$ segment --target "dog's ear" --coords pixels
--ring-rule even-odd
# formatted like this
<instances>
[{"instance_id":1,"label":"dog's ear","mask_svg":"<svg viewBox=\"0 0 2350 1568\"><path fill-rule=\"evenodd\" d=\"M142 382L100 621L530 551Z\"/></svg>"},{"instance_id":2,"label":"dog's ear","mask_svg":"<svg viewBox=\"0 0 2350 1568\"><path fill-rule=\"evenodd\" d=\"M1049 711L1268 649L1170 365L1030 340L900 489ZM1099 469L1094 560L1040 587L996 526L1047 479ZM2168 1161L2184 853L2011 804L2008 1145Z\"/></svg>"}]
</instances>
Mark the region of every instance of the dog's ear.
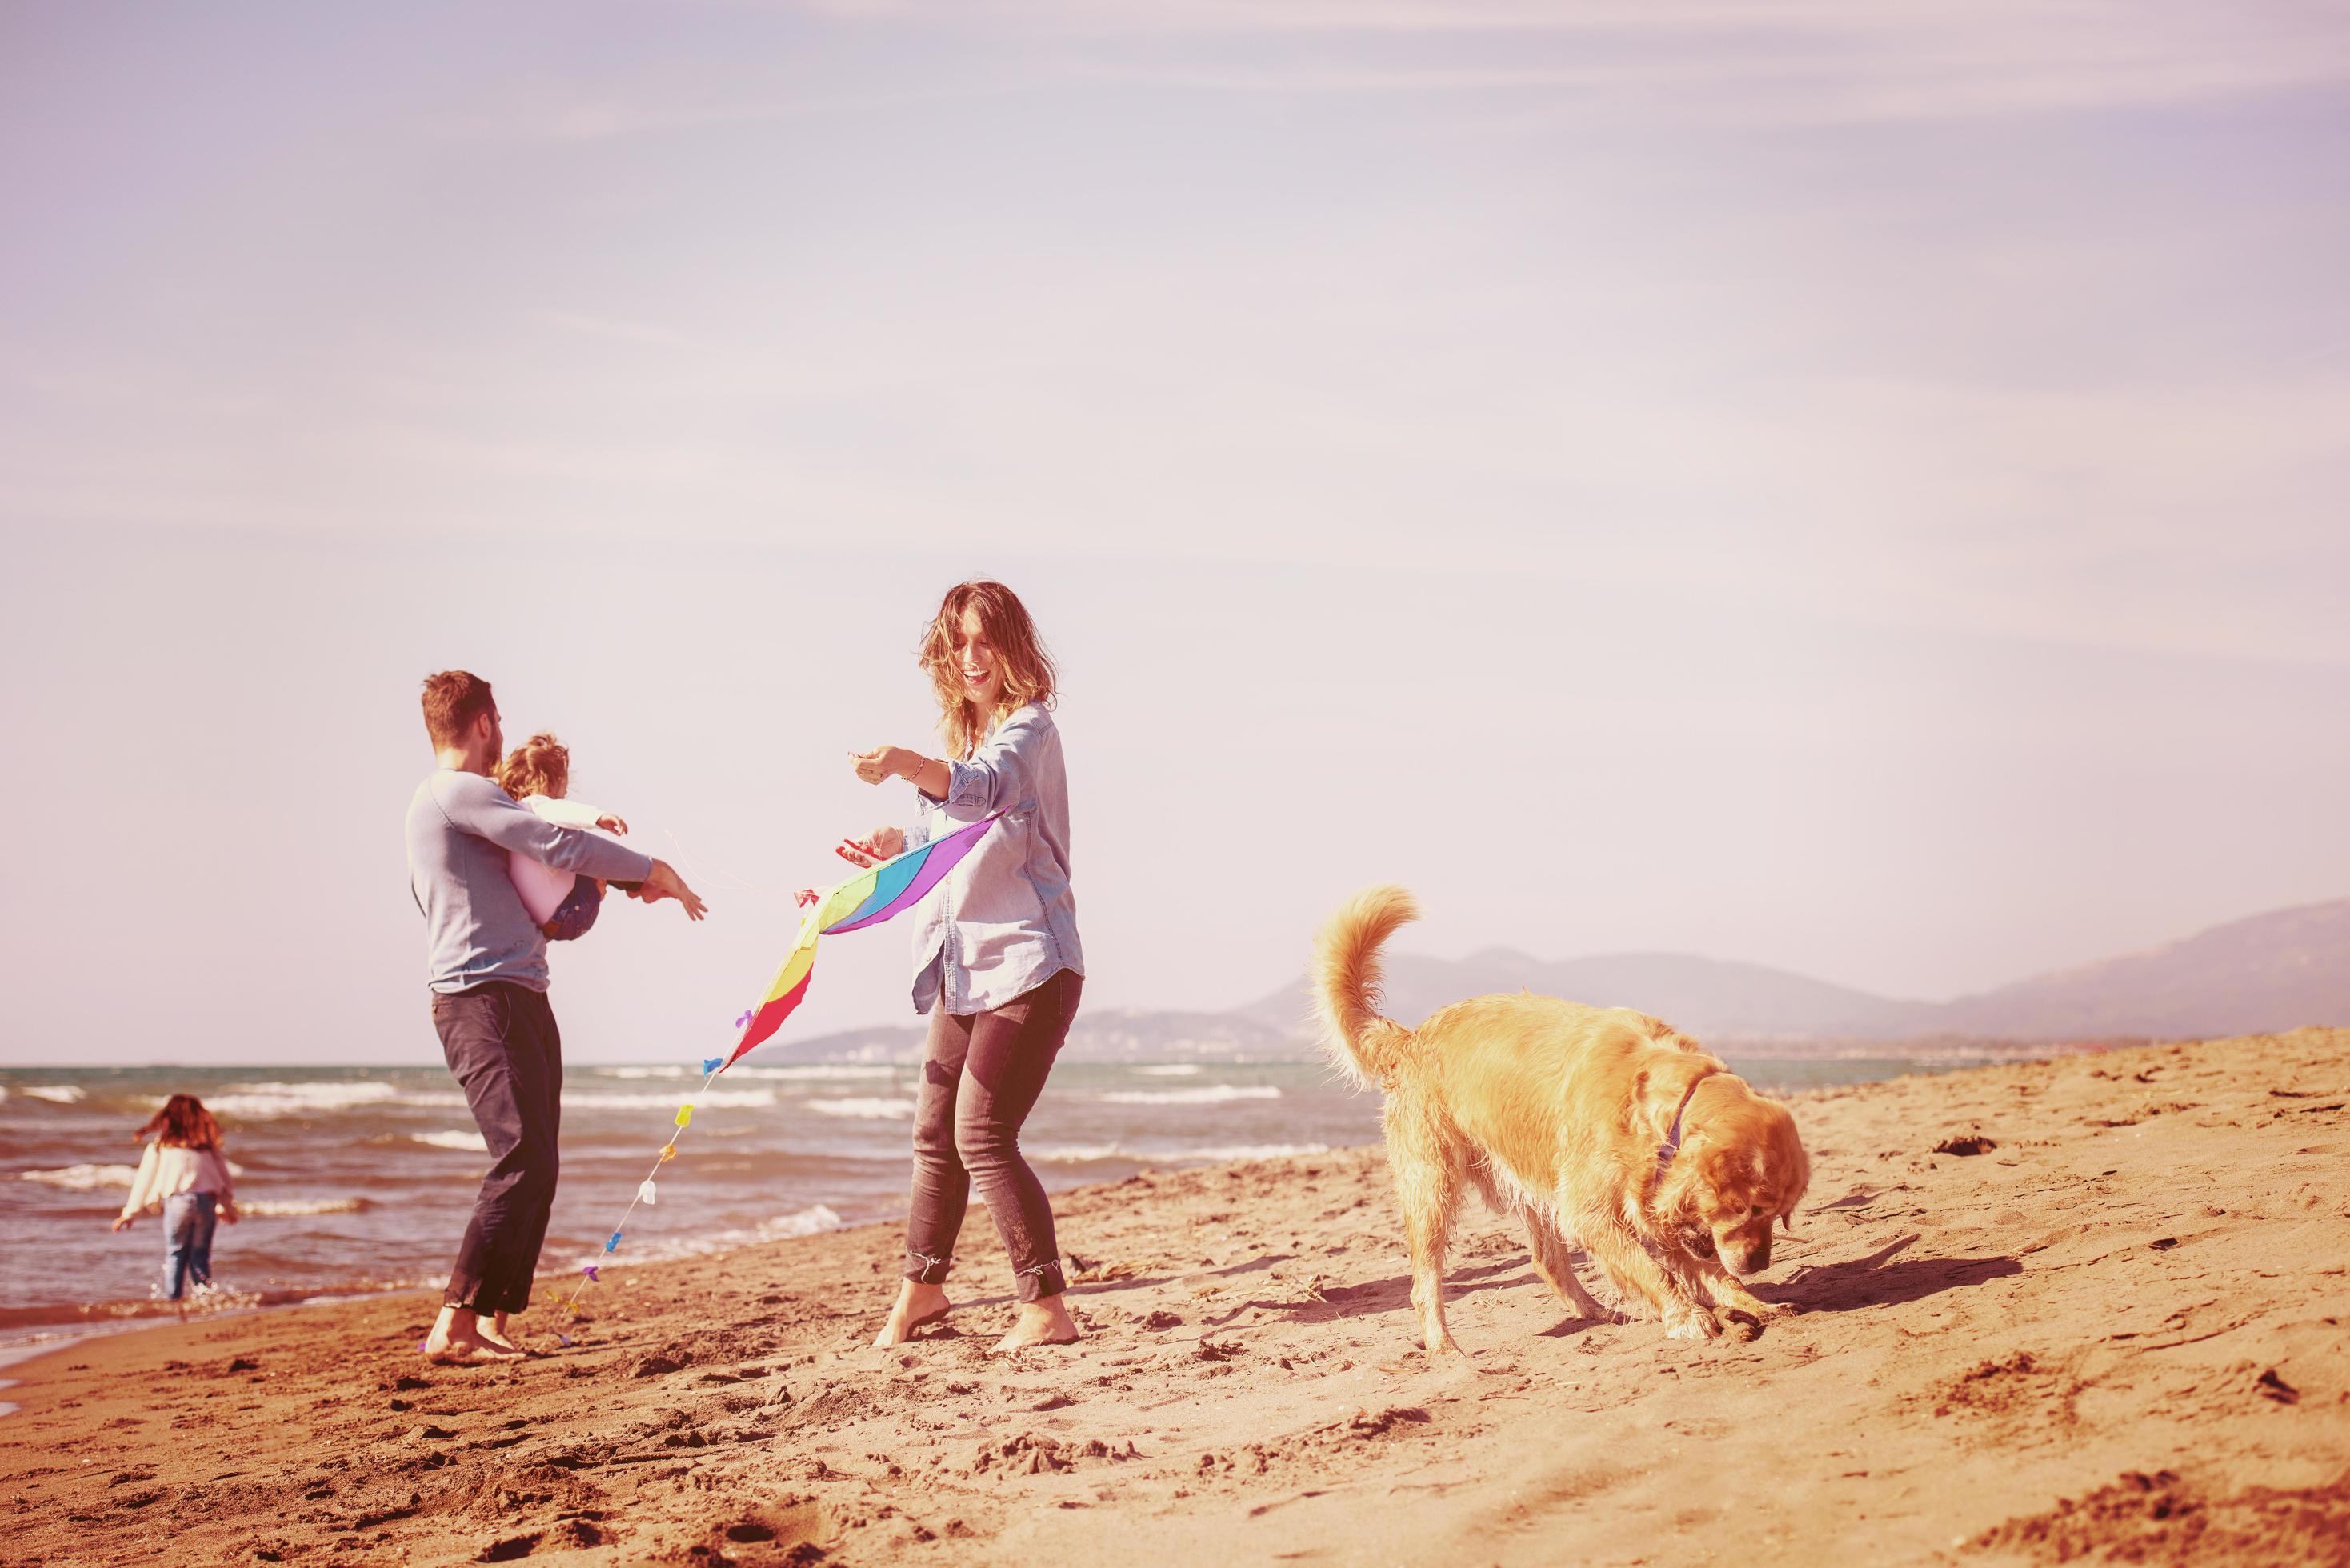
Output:
<instances>
[{"instance_id":1,"label":"dog's ear","mask_svg":"<svg viewBox=\"0 0 2350 1568\"><path fill-rule=\"evenodd\" d=\"M1792 1210L1783 1211L1780 1217L1784 1232L1791 1236L1794 1235L1792 1225Z\"/></svg>"}]
</instances>

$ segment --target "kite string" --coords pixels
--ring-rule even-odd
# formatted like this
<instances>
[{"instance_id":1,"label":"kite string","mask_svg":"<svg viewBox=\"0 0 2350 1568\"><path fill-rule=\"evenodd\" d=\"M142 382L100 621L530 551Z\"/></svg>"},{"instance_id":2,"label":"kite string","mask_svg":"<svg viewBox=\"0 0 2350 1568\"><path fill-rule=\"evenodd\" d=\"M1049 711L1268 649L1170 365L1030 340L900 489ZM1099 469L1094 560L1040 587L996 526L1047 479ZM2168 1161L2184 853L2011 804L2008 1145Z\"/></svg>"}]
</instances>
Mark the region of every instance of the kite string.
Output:
<instances>
[{"instance_id":1,"label":"kite string","mask_svg":"<svg viewBox=\"0 0 2350 1568\"><path fill-rule=\"evenodd\" d=\"M691 872L693 864L700 864L685 851L681 842L671 829L664 826L662 831L672 846L675 856L675 864L683 871ZM712 871L712 877L756 893L765 894L766 889L759 885L743 878L721 867L713 866Z\"/></svg>"},{"instance_id":2,"label":"kite string","mask_svg":"<svg viewBox=\"0 0 2350 1568\"><path fill-rule=\"evenodd\" d=\"M620 1220L612 1231L612 1242L604 1249L608 1255L617 1250L617 1243L634 1210L643 1201L644 1187L656 1179L661 1167L673 1158L676 1146L688 1124L681 1122L674 1125L644 1182L640 1182ZM589 1284L596 1282L595 1263L583 1267L581 1279L565 1307L567 1315L577 1316L577 1303ZM706 1096L718 1074L724 1069L722 1064L709 1070L702 1083L683 1106L689 1110Z\"/></svg>"}]
</instances>

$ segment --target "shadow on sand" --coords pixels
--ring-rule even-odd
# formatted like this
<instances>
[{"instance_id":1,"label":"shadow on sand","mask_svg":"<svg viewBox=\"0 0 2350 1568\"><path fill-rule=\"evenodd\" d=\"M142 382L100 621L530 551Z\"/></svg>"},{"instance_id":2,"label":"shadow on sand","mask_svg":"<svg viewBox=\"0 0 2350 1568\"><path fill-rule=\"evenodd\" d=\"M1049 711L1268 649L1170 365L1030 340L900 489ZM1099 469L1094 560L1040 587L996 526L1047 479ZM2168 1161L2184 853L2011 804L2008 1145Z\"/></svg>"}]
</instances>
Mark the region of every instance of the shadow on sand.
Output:
<instances>
[{"instance_id":1,"label":"shadow on sand","mask_svg":"<svg viewBox=\"0 0 2350 1568\"><path fill-rule=\"evenodd\" d=\"M1961 1258L1895 1257L1920 1239L1914 1232L1867 1256L1836 1263L1804 1267L1777 1289L1755 1291L1763 1299L1789 1303L1807 1313L1850 1311L1867 1307L1907 1303L1946 1292L2022 1273L2022 1264L2009 1256Z\"/></svg>"}]
</instances>

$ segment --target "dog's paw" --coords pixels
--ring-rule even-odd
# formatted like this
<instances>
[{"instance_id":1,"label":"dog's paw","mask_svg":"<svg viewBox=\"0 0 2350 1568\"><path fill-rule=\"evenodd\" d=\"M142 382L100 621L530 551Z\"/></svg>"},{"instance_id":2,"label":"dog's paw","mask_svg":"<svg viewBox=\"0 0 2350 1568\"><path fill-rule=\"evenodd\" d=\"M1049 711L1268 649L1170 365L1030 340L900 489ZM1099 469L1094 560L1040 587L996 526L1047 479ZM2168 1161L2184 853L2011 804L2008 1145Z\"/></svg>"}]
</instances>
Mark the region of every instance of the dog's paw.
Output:
<instances>
[{"instance_id":1,"label":"dog's paw","mask_svg":"<svg viewBox=\"0 0 2350 1568\"><path fill-rule=\"evenodd\" d=\"M1752 1343L1760 1338L1763 1331L1763 1321L1755 1314L1740 1308L1731 1308L1721 1314L1728 1325L1728 1333L1742 1343Z\"/></svg>"},{"instance_id":2,"label":"dog's paw","mask_svg":"<svg viewBox=\"0 0 2350 1568\"><path fill-rule=\"evenodd\" d=\"M1766 1319L1791 1318L1801 1314L1802 1308L1793 1302L1780 1301L1759 1303L1761 1315Z\"/></svg>"},{"instance_id":3,"label":"dog's paw","mask_svg":"<svg viewBox=\"0 0 2350 1568\"><path fill-rule=\"evenodd\" d=\"M1669 1319L1667 1333L1669 1339L1700 1341L1719 1336L1722 1332L1721 1324L1711 1312L1699 1310Z\"/></svg>"},{"instance_id":4,"label":"dog's paw","mask_svg":"<svg viewBox=\"0 0 2350 1568\"><path fill-rule=\"evenodd\" d=\"M1425 1355L1431 1359L1448 1355L1461 1355L1465 1354L1454 1340L1448 1334L1425 1346Z\"/></svg>"}]
</instances>

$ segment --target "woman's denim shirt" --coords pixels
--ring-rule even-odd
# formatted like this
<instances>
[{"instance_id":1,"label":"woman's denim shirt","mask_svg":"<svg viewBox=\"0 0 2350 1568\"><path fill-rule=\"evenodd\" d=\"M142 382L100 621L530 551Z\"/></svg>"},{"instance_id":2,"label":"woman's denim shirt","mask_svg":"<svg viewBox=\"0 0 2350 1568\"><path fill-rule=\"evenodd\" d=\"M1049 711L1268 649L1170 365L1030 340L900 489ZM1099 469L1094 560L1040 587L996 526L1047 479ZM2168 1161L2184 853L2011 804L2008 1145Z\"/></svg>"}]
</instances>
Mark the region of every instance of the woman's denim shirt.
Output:
<instances>
[{"instance_id":1,"label":"woman's denim shirt","mask_svg":"<svg viewBox=\"0 0 2350 1568\"><path fill-rule=\"evenodd\" d=\"M949 760L950 787L943 802L917 792L920 815L907 836L910 849L951 830L951 824L1002 816L921 905L914 929L912 1000L917 1013L928 1014L937 1003L955 1016L1001 1008L1063 970L1083 976L1084 969L1069 872L1068 798L1060 737L1050 712L1030 704L1006 715L968 761Z\"/></svg>"}]
</instances>

